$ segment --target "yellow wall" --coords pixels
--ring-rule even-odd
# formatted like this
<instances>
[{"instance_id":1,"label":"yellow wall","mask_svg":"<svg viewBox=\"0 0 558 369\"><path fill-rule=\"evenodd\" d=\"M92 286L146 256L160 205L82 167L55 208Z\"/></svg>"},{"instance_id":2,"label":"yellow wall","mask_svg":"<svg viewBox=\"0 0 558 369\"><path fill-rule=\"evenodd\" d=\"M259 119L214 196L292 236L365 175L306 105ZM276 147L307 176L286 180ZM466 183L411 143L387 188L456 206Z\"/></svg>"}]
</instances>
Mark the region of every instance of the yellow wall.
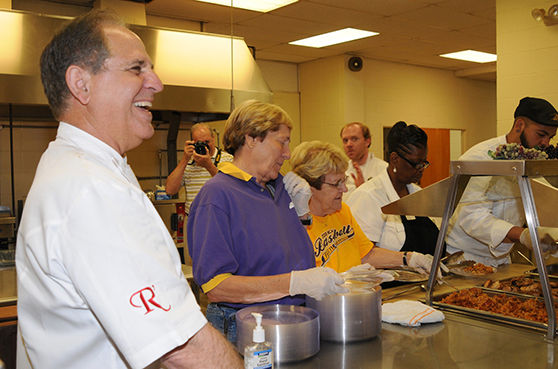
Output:
<instances>
[{"instance_id":1,"label":"yellow wall","mask_svg":"<svg viewBox=\"0 0 558 369\"><path fill-rule=\"evenodd\" d=\"M497 114L497 124L498 134L508 133L513 122L513 113L520 99L525 96L541 97L548 100L556 107L558 107L558 90L556 83L558 76L558 25L548 26L534 20L531 15L531 11L536 8L543 8L547 11L557 1L517 0L496 0L497 26L497 44L498 62L497 97L498 101Z\"/></svg>"},{"instance_id":2,"label":"yellow wall","mask_svg":"<svg viewBox=\"0 0 558 369\"><path fill-rule=\"evenodd\" d=\"M15 201L17 206L17 201L25 198L32 183L39 160L43 153L47 149L49 141L55 140L57 123L44 123L36 124L42 127L50 126L54 128L40 128L36 129L22 128L17 126L30 124L26 122L14 122L12 145L13 145L13 169ZM10 130L7 122L0 122L0 124L7 126L0 130L0 205L12 208L11 181L12 183L11 168L10 145ZM14 208L12 211L15 214Z\"/></svg>"},{"instance_id":3,"label":"yellow wall","mask_svg":"<svg viewBox=\"0 0 558 369\"><path fill-rule=\"evenodd\" d=\"M383 127L390 127L400 119L427 128L442 128L463 130L464 150L481 141L496 136L496 83L457 77L450 71L368 59L363 60L363 69L358 72L351 72L347 67L348 56L338 56L304 63L299 66L301 103L302 139L307 140L317 139L341 145L339 134L341 128L347 123L353 121L361 121L371 129L372 137L371 149L377 156L382 157L383 137Z\"/></svg>"}]
</instances>

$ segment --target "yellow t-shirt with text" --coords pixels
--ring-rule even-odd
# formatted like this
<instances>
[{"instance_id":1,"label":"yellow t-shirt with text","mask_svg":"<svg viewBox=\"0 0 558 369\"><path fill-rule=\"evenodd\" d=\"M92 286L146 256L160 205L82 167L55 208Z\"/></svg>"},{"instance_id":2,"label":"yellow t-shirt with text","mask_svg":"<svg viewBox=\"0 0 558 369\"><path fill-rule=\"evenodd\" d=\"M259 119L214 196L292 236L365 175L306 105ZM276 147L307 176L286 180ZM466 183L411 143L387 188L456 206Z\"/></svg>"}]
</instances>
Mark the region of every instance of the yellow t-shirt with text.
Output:
<instances>
[{"instance_id":1,"label":"yellow t-shirt with text","mask_svg":"<svg viewBox=\"0 0 558 369\"><path fill-rule=\"evenodd\" d=\"M352 267L362 264L361 259L370 252L374 245L365 235L356 221L347 205L343 202L341 210L324 217L313 216L313 224L306 229L313 244L314 252L317 266L322 266L329 267L340 273L345 271Z\"/></svg>"}]
</instances>

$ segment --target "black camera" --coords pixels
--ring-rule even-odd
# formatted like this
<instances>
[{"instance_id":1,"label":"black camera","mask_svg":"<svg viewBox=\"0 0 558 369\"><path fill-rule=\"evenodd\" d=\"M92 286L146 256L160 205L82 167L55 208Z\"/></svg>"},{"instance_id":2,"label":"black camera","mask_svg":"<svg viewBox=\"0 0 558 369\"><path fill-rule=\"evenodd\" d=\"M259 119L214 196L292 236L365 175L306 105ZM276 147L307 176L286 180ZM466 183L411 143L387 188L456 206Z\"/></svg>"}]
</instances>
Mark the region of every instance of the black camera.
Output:
<instances>
[{"instance_id":1,"label":"black camera","mask_svg":"<svg viewBox=\"0 0 558 369\"><path fill-rule=\"evenodd\" d=\"M203 141L199 141L194 144L190 144L194 146L194 148L195 152L200 155L206 155L206 154L209 149L209 145Z\"/></svg>"}]
</instances>

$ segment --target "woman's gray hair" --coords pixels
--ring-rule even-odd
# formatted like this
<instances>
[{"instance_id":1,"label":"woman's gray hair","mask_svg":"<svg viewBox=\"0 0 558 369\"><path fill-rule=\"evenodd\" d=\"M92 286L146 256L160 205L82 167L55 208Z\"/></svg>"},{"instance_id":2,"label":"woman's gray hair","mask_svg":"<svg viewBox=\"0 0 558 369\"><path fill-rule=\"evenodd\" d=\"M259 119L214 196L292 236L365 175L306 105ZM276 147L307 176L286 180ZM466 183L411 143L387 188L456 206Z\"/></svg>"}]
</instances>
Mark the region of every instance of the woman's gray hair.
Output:
<instances>
[{"instance_id":1,"label":"woman's gray hair","mask_svg":"<svg viewBox=\"0 0 558 369\"><path fill-rule=\"evenodd\" d=\"M294 173L305 179L315 189L320 190L327 174L336 174L345 173L348 167L348 159L340 148L330 143L318 141L308 141L302 143L295 148L289 161Z\"/></svg>"},{"instance_id":2,"label":"woman's gray hair","mask_svg":"<svg viewBox=\"0 0 558 369\"><path fill-rule=\"evenodd\" d=\"M284 110L276 105L262 102L255 100L248 100L239 105L231 114L227 120L223 137L223 145L225 150L232 155L245 144L245 135L264 140L268 133L278 131L282 125L287 126L291 131L293 127L292 120Z\"/></svg>"}]
</instances>

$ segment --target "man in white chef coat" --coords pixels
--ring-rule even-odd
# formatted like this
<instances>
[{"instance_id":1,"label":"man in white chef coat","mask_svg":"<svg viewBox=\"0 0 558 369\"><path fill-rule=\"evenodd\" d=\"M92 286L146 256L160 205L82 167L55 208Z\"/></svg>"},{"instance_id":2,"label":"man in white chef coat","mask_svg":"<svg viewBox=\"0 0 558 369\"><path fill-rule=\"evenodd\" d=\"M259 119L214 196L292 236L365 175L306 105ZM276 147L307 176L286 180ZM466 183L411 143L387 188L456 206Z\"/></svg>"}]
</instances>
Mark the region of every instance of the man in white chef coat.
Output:
<instances>
[{"instance_id":1,"label":"man in white chef coat","mask_svg":"<svg viewBox=\"0 0 558 369\"><path fill-rule=\"evenodd\" d=\"M371 143L371 136L370 129L362 123L358 122L353 122L345 125L342 129L340 135L342 139L343 147L345 152L349 158L349 166L346 172L348 178L346 183L347 191L343 196L343 201L346 203L356 188L386 170L388 163L381 159L375 157L373 153L369 152L369 148Z\"/></svg>"},{"instance_id":2,"label":"man in white chef coat","mask_svg":"<svg viewBox=\"0 0 558 369\"><path fill-rule=\"evenodd\" d=\"M472 177L451 220L447 240L447 251L451 253L463 250L465 258L492 266L510 263L509 255L515 242L519 242L532 249L532 241L528 230L525 226L525 215L516 177L498 176L494 177ZM505 135L482 142L469 149L459 160L493 160L488 151L495 151L500 144L515 143L527 148L537 148L544 149L555 135L558 125L558 112L547 100L525 96L520 102L514 113L514 121L510 132ZM556 252L556 230L541 227L539 234L542 244L542 251L548 253Z\"/></svg>"},{"instance_id":3,"label":"man in white chef coat","mask_svg":"<svg viewBox=\"0 0 558 369\"><path fill-rule=\"evenodd\" d=\"M112 12L96 10L73 20L57 33L43 52L41 59L41 77L51 109L60 123L56 139L42 156L26 203L18 233L16 259L18 275L18 322L24 345L18 348L18 368L134 368L159 368L163 364L168 368L242 368L240 358L231 345L207 323L184 277L176 247L158 214L141 189L133 172L126 161L126 153L154 134L150 109L155 95L164 89L141 40L121 23Z\"/></svg>"}]
</instances>

